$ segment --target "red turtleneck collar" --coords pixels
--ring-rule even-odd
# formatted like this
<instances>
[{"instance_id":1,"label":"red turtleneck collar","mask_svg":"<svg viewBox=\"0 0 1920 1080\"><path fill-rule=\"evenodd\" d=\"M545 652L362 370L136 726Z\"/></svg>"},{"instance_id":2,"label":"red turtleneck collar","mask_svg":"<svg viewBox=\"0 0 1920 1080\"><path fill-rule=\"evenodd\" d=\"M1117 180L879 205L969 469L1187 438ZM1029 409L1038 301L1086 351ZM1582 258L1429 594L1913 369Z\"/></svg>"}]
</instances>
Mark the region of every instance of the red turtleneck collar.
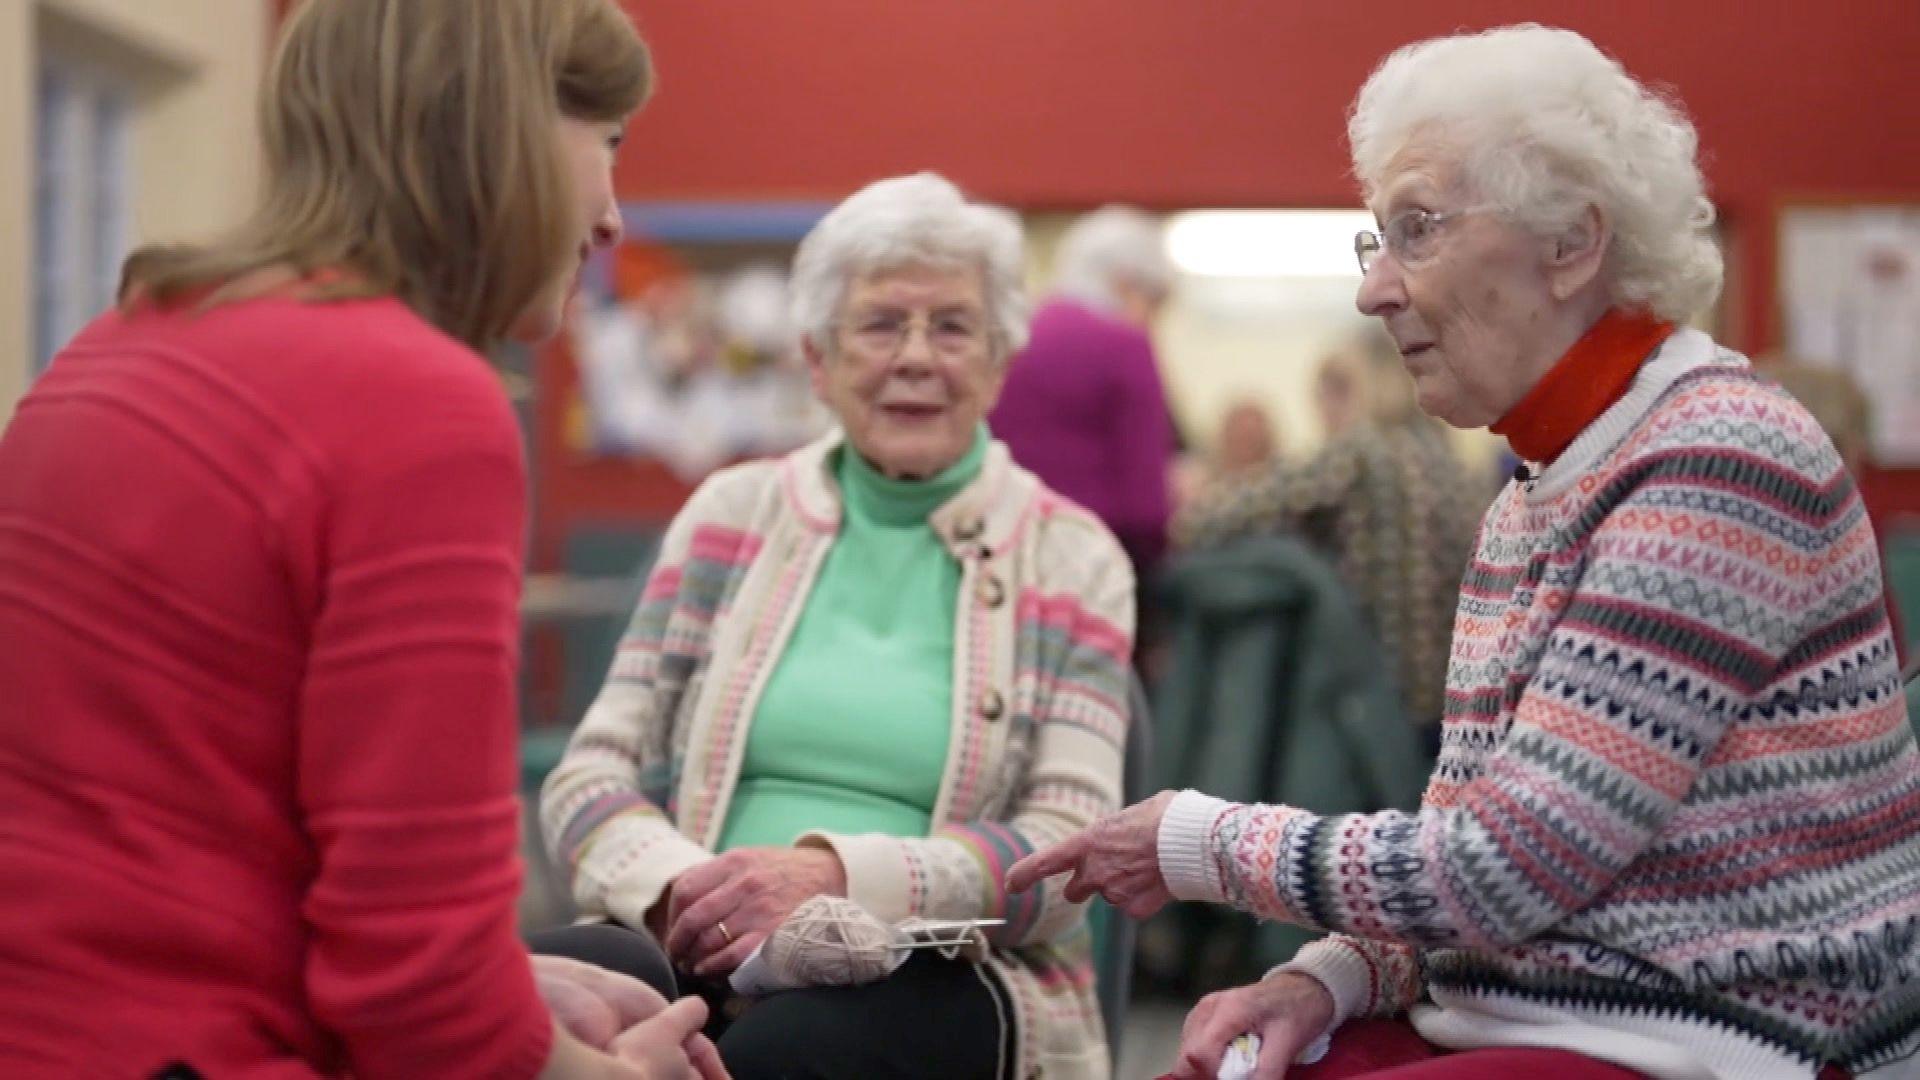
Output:
<instances>
[{"instance_id":1,"label":"red turtleneck collar","mask_svg":"<svg viewBox=\"0 0 1920 1080\"><path fill-rule=\"evenodd\" d=\"M1559 456L1578 435L1624 395L1643 362L1674 330L1674 326L1645 312L1612 309L1602 316L1510 411L1491 426L1491 431L1507 438L1515 453L1530 462L1547 463Z\"/></svg>"}]
</instances>

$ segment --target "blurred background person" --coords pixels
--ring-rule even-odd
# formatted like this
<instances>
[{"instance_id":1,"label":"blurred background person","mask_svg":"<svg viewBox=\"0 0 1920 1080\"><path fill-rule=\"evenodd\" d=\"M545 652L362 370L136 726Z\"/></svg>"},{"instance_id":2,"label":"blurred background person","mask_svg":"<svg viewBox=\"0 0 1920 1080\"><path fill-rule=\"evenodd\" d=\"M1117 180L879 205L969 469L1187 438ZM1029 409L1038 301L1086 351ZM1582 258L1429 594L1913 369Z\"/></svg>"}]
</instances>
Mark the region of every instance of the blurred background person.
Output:
<instances>
[{"instance_id":1,"label":"blurred background person","mask_svg":"<svg viewBox=\"0 0 1920 1080\"><path fill-rule=\"evenodd\" d=\"M516 932L515 676L526 495L520 437L487 348L552 336L586 258L621 235L610 183L613 152L653 81L648 52L611 0L312 0L291 17L262 94L265 194L242 227L213 243L141 249L125 265L120 309L99 317L60 353L0 440L0 801L7 809L0 851L0 1065L7 1076L467 1075L674 1078L692 1075L691 1054L719 1076L697 1001L620 1032L665 1002L644 987L554 959L531 964Z\"/></svg>"},{"instance_id":2,"label":"blurred background person","mask_svg":"<svg viewBox=\"0 0 1920 1080\"><path fill-rule=\"evenodd\" d=\"M1264 404L1256 399L1246 398L1232 404L1221 419L1212 457L1212 473L1222 479L1256 474L1270 467L1279 457L1278 441L1272 416Z\"/></svg>"},{"instance_id":3,"label":"blurred background person","mask_svg":"<svg viewBox=\"0 0 1920 1080\"><path fill-rule=\"evenodd\" d=\"M1141 581L1149 581L1164 552L1176 438L1149 328L1170 294L1174 277L1157 221L1136 209L1110 205L1076 220L1061 238L1054 268L1054 293L1035 311L1030 341L1013 362L1004 392L989 425L1018 461L1057 491L1092 511L1113 531L1128 554Z\"/></svg>"},{"instance_id":4,"label":"blurred background person","mask_svg":"<svg viewBox=\"0 0 1920 1080\"><path fill-rule=\"evenodd\" d=\"M1357 335L1350 343L1324 356L1315 373L1313 403L1324 443L1332 443L1348 435L1379 408L1384 409L1388 398L1397 393L1398 388L1391 386L1391 372L1376 373L1368 369L1367 343L1364 335Z\"/></svg>"},{"instance_id":5,"label":"blurred background person","mask_svg":"<svg viewBox=\"0 0 1920 1080\"><path fill-rule=\"evenodd\" d=\"M1330 436L1319 452L1303 463L1277 463L1255 474L1221 477L1179 513L1172 528L1176 542L1188 550L1205 550L1261 535L1299 535L1334 564L1391 659L1391 670L1409 716L1435 751L1453 615L1478 519L1493 494L1458 458L1443 427L1416 407L1412 383L1389 336L1370 328L1327 356L1316 381L1316 402Z\"/></svg>"},{"instance_id":6,"label":"blurred background person","mask_svg":"<svg viewBox=\"0 0 1920 1080\"><path fill-rule=\"evenodd\" d=\"M1191 504L1215 484L1259 474L1274 464L1279 458L1279 444L1272 416L1266 405L1256 397L1243 397L1231 403L1220 420L1213 438L1204 451L1192 450L1179 456L1173 470L1171 504L1175 511Z\"/></svg>"},{"instance_id":7,"label":"blurred background person","mask_svg":"<svg viewBox=\"0 0 1920 1080\"><path fill-rule=\"evenodd\" d=\"M839 204L803 240L795 260L794 314L817 393L839 422L834 434L779 459L723 470L703 485L676 519L604 685L542 793L544 829L583 912L608 922L539 935L540 947L650 973L669 955L692 987L735 1009L724 980L805 900L846 896L881 920L1003 918L984 961L922 954L870 985L789 990L759 999L716 1035L721 1055L736 1077L878 1077L1106 1076L1109 1055L1096 1000L1083 909L1051 893L1012 899L1000 879L1015 857L1068 835L1119 803L1133 613L1132 569L1106 527L1016 464L983 424L1027 327L1018 221L927 173L875 182ZM626 936L625 950L608 952L608 928Z\"/></svg>"}]
</instances>

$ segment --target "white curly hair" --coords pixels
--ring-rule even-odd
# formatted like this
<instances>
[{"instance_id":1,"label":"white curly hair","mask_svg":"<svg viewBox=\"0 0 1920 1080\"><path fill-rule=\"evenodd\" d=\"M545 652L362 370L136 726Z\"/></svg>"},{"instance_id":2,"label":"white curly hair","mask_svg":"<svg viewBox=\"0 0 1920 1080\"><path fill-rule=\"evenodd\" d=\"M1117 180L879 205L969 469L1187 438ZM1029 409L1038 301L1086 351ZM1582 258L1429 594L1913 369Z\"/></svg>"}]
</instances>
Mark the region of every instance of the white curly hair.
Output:
<instances>
[{"instance_id":1,"label":"white curly hair","mask_svg":"<svg viewBox=\"0 0 1920 1080\"><path fill-rule=\"evenodd\" d=\"M1608 259L1612 300L1621 307L1643 307L1668 320L1686 321L1711 304L1721 289L1724 265L1712 231L1715 216L1697 160L1698 136L1677 101L1638 82L1587 39L1572 31L1525 24L1407 44L1389 55L1363 85L1348 115L1348 133L1355 173L1371 203L1397 154L1412 145L1451 156L1476 194L1522 226L1542 236L1558 235L1592 205L1609 218L1613 234Z\"/></svg>"},{"instance_id":2,"label":"white curly hair","mask_svg":"<svg viewBox=\"0 0 1920 1080\"><path fill-rule=\"evenodd\" d=\"M791 284L793 325L823 354L832 355L833 325L850 284L865 276L913 267L941 269L973 268L979 271L993 339L994 360L1004 362L1026 344L1030 306L1024 287L1024 239L1019 219L1003 208L969 201L953 183L930 171L875 181L847 198L822 218L801 241L795 257Z\"/></svg>"}]
</instances>

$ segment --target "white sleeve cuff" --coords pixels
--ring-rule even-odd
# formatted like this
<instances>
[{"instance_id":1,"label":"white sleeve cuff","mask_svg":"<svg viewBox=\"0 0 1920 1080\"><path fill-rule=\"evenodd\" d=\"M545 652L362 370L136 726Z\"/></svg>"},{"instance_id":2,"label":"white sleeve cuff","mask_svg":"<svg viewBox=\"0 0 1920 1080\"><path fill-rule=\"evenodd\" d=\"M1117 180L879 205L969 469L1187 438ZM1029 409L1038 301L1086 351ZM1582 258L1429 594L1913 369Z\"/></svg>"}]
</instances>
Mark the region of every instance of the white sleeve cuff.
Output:
<instances>
[{"instance_id":1,"label":"white sleeve cuff","mask_svg":"<svg viewBox=\"0 0 1920 1080\"><path fill-rule=\"evenodd\" d=\"M1234 804L1190 789L1178 794L1169 805L1158 829L1157 845L1160 870L1173 896L1184 901L1225 902L1226 897L1216 861L1210 850L1210 836L1214 822Z\"/></svg>"},{"instance_id":2,"label":"white sleeve cuff","mask_svg":"<svg viewBox=\"0 0 1920 1080\"><path fill-rule=\"evenodd\" d=\"M652 815L632 814L611 819L596 830L580 860L573 884L573 898L582 915L606 914L632 928L644 928L646 912L657 902L680 872L715 857L661 818Z\"/></svg>"},{"instance_id":3,"label":"white sleeve cuff","mask_svg":"<svg viewBox=\"0 0 1920 1080\"><path fill-rule=\"evenodd\" d=\"M892 924L922 913L913 909L910 897L911 872L905 858L903 838L880 834L839 834L812 829L796 839L794 846L826 848L839 858L846 876L847 896L885 923Z\"/></svg>"},{"instance_id":4,"label":"white sleeve cuff","mask_svg":"<svg viewBox=\"0 0 1920 1080\"><path fill-rule=\"evenodd\" d=\"M1334 1002L1334 1014L1326 1029L1329 1034L1354 1016L1365 1014L1371 1008L1374 977L1368 959L1357 949L1330 939L1322 939L1302 947L1290 961L1271 970L1268 975L1287 972L1303 974L1313 978L1326 988Z\"/></svg>"}]
</instances>

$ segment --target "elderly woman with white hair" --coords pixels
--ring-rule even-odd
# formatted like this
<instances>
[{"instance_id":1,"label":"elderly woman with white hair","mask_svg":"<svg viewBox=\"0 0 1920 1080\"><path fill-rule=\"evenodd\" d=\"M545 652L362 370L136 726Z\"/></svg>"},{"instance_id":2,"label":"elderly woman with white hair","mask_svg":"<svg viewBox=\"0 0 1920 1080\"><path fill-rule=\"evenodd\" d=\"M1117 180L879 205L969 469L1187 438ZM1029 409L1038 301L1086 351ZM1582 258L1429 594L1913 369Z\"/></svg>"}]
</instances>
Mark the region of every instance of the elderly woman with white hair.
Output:
<instances>
[{"instance_id":1,"label":"elderly woman with white hair","mask_svg":"<svg viewBox=\"0 0 1920 1080\"><path fill-rule=\"evenodd\" d=\"M879 920L998 918L980 962L921 954L870 986L788 990L756 1001L716 1039L733 1076L883 1077L1106 1076L1108 1065L1082 908L1059 890L1010 895L1002 876L1020 856L1069 836L1119 805L1134 583L1121 547L1099 522L1018 467L982 423L1026 334L1021 229L1009 213L971 202L940 176L922 174L876 182L831 211L800 244L794 271L795 313L815 389L840 422L837 432L782 459L730 468L704 483L674 521L605 684L543 790L542 817L555 856L570 868L578 906L619 926L628 951L664 950L709 995L804 901L845 896Z\"/></svg>"},{"instance_id":2,"label":"elderly woman with white hair","mask_svg":"<svg viewBox=\"0 0 1920 1080\"><path fill-rule=\"evenodd\" d=\"M1421 408L1451 424L1503 431L1527 463L1488 511L1461 591L1447 682L1442 754L1419 811L1323 818L1288 806L1230 805L1197 793L1161 793L1014 869L1015 886L1070 870L1069 899L1099 892L1139 916L1177 896L1332 930L1257 984L1204 998L1187 1019L1176 1077L1212 1077L1230 1040L1259 1036L1255 1076L1441 1078L1497 1075L1735 1080L1915 1076L1920 1064L1920 771L1884 607L1875 538L1841 457L1805 410L1699 331L1680 327L1714 297L1722 273L1689 121L1576 33L1527 26L1427 41L1392 53L1361 90L1348 125L1356 172L1381 229L1360 235L1361 309L1382 319L1413 375ZM1298 1053L1330 1030L1333 1051L1317 1065L1288 1072Z\"/></svg>"}]
</instances>

